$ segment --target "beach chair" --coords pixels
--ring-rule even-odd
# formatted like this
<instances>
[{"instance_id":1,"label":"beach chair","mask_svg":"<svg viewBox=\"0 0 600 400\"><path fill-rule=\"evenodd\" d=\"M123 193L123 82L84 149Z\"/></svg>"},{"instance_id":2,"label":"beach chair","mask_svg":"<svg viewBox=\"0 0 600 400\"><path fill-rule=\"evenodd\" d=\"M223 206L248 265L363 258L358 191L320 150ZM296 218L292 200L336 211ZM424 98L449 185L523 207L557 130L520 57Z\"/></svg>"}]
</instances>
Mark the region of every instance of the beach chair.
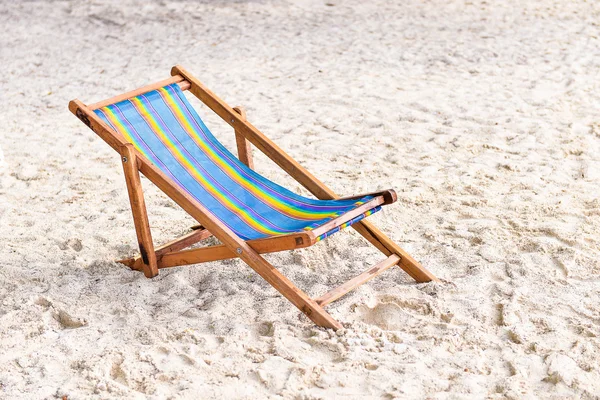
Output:
<instances>
[{"instance_id":1,"label":"beach chair","mask_svg":"<svg viewBox=\"0 0 600 400\"><path fill-rule=\"evenodd\" d=\"M340 198L246 120L246 114L241 107L231 108L182 67L174 66L170 78L88 106L76 99L69 103L69 110L121 155L124 172L141 256L119 261L131 268L142 272L149 278L157 275L159 269L234 258L240 258L315 323L326 328L338 329L342 326L325 311L325 306L393 266L398 265L419 283L438 279L364 218L397 200L393 190ZM350 225L385 255L384 259L366 271L338 287L314 299L299 289L260 254L307 247ZM140 179L140 172L144 175L199 223L190 233L156 248L153 244ZM235 129L238 159L213 136L186 98L184 91L189 91ZM267 179L253 170L251 143L314 195L316 199L300 196ZM210 236L216 237L220 244L184 250Z\"/></svg>"}]
</instances>

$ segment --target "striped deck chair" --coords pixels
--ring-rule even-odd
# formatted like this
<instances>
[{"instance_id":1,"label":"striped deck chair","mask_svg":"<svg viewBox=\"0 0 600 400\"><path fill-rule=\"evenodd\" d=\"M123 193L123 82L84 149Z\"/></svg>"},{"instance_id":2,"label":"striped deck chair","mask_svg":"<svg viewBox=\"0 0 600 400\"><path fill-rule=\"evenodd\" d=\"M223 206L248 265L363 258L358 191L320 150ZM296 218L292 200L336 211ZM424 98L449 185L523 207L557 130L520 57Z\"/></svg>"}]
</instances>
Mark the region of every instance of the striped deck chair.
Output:
<instances>
[{"instance_id":1,"label":"striped deck chair","mask_svg":"<svg viewBox=\"0 0 600 400\"><path fill-rule=\"evenodd\" d=\"M396 200L395 191L389 190L356 196L340 198L247 121L243 108L231 108L182 67L174 66L169 79L87 106L78 100L69 102L69 110L121 155L140 252L139 256L119 261L135 270L143 271L146 277L156 277L159 269L239 257L320 327L337 329L342 326L324 310L325 306L394 265L398 265L419 283L437 279L379 230L364 219ZM317 298L310 298L263 258L260 254L308 247L349 225L384 254L385 258L363 273ZM200 223L188 234L155 248L153 244L140 179L140 172ZM186 98L184 91L189 91L234 128L238 153L237 158L214 137ZM314 195L316 199L300 196L267 179L254 171L250 144L255 146ZM194 244L213 235L221 244L184 250Z\"/></svg>"}]
</instances>

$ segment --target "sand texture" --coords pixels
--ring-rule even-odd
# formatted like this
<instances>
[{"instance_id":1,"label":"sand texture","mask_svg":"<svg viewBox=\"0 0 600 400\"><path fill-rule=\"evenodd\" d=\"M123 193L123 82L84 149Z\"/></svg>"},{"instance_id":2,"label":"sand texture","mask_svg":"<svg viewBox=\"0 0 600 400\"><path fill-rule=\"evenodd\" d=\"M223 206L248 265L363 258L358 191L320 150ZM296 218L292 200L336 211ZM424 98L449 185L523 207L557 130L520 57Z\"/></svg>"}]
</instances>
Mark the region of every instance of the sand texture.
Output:
<instances>
[{"instance_id":1,"label":"sand texture","mask_svg":"<svg viewBox=\"0 0 600 400\"><path fill-rule=\"evenodd\" d=\"M600 3L593 1L296 1L6 1L0 5L0 399L206 398L361 399L429 398L434 399L599 399L600 380ZM345 326L337 333L316 327L247 266L235 260L166 270L152 280L113 261L138 252L119 156L66 110L73 97L91 103L169 76L171 66L180 63L230 104L246 106L249 120L339 194L348 195L394 187L400 201L369 218L444 282L418 285L396 267L329 306L329 312ZM311 296L317 296L368 268L383 257L350 229L308 249L271 255L266 258ZM143 178L155 243L161 243L186 232L194 221ZM264 157L256 154L256 170L300 193L308 193ZM200 106L200 114L227 147L235 146L232 130Z\"/></svg>"}]
</instances>

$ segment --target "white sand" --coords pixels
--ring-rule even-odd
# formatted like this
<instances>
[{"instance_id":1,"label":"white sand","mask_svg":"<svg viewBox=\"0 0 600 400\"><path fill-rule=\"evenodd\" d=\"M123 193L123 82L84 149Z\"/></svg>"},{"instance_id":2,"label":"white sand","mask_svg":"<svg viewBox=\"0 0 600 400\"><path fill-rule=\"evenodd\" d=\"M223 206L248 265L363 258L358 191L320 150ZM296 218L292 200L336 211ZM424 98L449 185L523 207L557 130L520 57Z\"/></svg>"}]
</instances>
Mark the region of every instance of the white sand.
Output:
<instances>
[{"instance_id":1,"label":"white sand","mask_svg":"<svg viewBox=\"0 0 600 400\"><path fill-rule=\"evenodd\" d=\"M0 178L0 398L164 398L454 398L599 398L600 388L600 107L600 7L597 2L538 1L480 2L348 2L307 0L293 4L273 1L196 3L179 1L118 1L1 2L0 9L0 143L7 163ZM447 284L416 284L396 268L333 304L328 310L347 327L337 334L316 327L245 265L234 261L168 270L151 280L112 261L135 252L135 237L118 155L66 110L70 98L93 102L165 77L173 64L182 63L229 103L247 106L250 120L339 193L348 195L392 186L398 190L399 202L371 218ZM267 257L310 295L319 295L381 259L355 232L346 232L306 250ZM184 232L194 222L145 181L155 242L162 242ZM257 169L296 190L301 189L262 157L257 157ZM233 143L233 134L205 112L207 122L228 146Z\"/></svg>"}]
</instances>

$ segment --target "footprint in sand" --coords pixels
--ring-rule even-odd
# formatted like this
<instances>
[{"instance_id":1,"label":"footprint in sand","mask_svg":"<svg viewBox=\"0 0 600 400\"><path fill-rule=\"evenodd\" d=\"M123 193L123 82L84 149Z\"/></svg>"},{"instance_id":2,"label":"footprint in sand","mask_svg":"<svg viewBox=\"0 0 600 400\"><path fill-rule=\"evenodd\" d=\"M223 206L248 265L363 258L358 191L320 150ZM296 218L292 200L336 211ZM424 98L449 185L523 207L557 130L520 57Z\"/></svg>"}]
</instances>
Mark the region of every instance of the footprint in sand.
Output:
<instances>
[{"instance_id":1,"label":"footprint in sand","mask_svg":"<svg viewBox=\"0 0 600 400\"><path fill-rule=\"evenodd\" d=\"M52 311L52 317L60 324L62 329L71 329L83 327L88 325L87 319L74 317L69 314L64 310L56 308L51 299L43 296L39 296L33 303L41 307L46 311Z\"/></svg>"},{"instance_id":2,"label":"footprint in sand","mask_svg":"<svg viewBox=\"0 0 600 400\"><path fill-rule=\"evenodd\" d=\"M424 318L433 323L440 322L440 318L444 321L442 314L436 311L433 306L424 300L416 299L407 299L407 300L383 298L379 300L375 306L359 305L354 309L355 313L354 320L368 324L377 326L382 329L389 330L400 330L415 325L415 323L421 324Z\"/></svg>"},{"instance_id":3,"label":"footprint in sand","mask_svg":"<svg viewBox=\"0 0 600 400\"><path fill-rule=\"evenodd\" d=\"M73 329L82 327L88 324L87 320L80 318L74 317L70 315L64 310L59 310L52 315L56 321L58 321L63 329Z\"/></svg>"},{"instance_id":4,"label":"footprint in sand","mask_svg":"<svg viewBox=\"0 0 600 400\"><path fill-rule=\"evenodd\" d=\"M121 366L123 362L123 358L118 362L114 362L112 366L109 374L110 374L111 379L125 386L128 386L128 381L126 372L125 372Z\"/></svg>"}]
</instances>

